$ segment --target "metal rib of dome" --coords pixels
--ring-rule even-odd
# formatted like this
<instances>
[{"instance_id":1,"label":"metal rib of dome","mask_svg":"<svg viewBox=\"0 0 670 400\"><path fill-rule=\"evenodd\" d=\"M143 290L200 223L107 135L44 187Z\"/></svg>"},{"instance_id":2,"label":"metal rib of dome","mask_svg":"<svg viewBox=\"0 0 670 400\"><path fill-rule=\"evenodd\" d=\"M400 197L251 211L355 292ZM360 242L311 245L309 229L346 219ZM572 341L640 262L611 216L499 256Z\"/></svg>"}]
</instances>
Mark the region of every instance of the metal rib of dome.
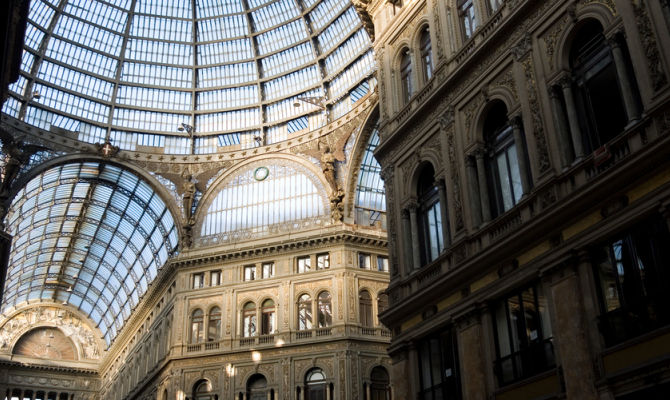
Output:
<instances>
[{"instance_id":1,"label":"metal rib of dome","mask_svg":"<svg viewBox=\"0 0 670 400\"><path fill-rule=\"evenodd\" d=\"M169 154L212 153L231 145L247 147L284 140L293 132L317 128L349 111L353 103L373 84L374 61L369 37L349 0L32 0L19 81L10 86L10 97L3 106L3 113L48 130L58 128L77 133L79 140L95 143L108 139L123 150L141 150L141 146L160 147Z\"/></svg>"}]
</instances>

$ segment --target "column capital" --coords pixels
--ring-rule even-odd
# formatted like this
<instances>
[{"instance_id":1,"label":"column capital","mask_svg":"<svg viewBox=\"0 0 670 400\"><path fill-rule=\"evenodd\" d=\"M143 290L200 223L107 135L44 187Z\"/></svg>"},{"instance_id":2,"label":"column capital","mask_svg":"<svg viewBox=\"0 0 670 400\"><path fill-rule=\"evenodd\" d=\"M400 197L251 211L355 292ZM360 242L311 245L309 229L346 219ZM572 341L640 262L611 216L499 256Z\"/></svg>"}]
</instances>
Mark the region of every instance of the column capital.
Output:
<instances>
[{"instance_id":1,"label":"column capital","mask_svg":"<svg viewBox=\"0 0 670 400\"><path fill-rule=\"evenodd\" d=\"M415 213L419 207L419 205L415 198L410 200L405 203L405 209L406 209L411 213Z\"/></svg>"},{"instance_id":2,"label":"column capital","mask_svg":"<svg viewBox=\"0 0 670 400\"><path fill-rule=\"evenodd\" d=\"M409 209L406 207L401 209L401 218L404 219L409 219L410 213Z\"/></svg>"},{"instance_id":3,"label":"column capital","mask_svg":"<svg viewBox=\"0 0 670 400\"><path fill-rule=\"evenodd\" d=\"M564 90L572 87L572 84L573 80L571 75L569 71L564 71L558 80L558 85Z\"/></svg>"}]
</instances>

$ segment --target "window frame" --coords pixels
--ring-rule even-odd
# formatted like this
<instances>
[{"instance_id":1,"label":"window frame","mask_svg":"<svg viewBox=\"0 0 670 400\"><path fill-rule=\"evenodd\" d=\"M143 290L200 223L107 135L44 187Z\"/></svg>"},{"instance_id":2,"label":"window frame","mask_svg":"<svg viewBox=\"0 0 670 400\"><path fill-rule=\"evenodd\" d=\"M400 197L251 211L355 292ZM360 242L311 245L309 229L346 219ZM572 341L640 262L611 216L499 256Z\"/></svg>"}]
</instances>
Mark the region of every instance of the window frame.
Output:
<instances>
[{"instance_id":1,"label":"window frame","mask_svg":"<svg viewBox=\"0 0 670 400\"><path fill-rule=\"evenodd\" d=\"M192 289L199 289L204 287L205 283L205 276L204 272L198 272L192 274L192 286L191 284Z\"/></svg>"},{"instance_id":2,"label":"window frame","mask_svg":"<svg viewBox=\"0 0 670 400\"><path fill-rule=\"evenodd\" d=\"M252 281L256 280L256 265L247 265L243 267L243 281Z\"/></svg>"},{"instance_id":3,"label":"window frame","mask_svg":"<svg viewBox=\"0 0 670 400\"><path fill-rule=\"evenodd\" d=\"M405 48L401 53L399 62L400 80L401 89L400 92L402 103L403 106L410 103L413 92L413 73L411 55L409 48Z\"/></svg>"},{"instance_id":4,"label":"window frame","mask_svg":"<svg viewBox=\"0 0 670 400\"><path fill-rule=\"evenodd\" d=\"M262 263L262 278L264 279L273 278L275 275L275 263L273 262L266 262ZM266 273L268 269L267 267L269 267L269 273Z\"/></svg>"},{"instance_id":5,"label":"window frame","mask_svg":"<svg viewBox=\"0 0 670 400\"><path fill-rule=\"evenodd\" d=\"M419 48L421 56L422 72L422 77L424 81L424 84L428 82L432 78L433 74L433 64L432 45L429 26L426 25L422 30L419 40Z\"/></svg>"},{"instance_id":6,"label":"window frame","mask_svg":"<svg viewBox=\"0 0 670 400\"><path fill-rule=\"evenodd\" d=\"M370 253L360 252L358 252L358 268L361 269L367 270L371 270L371 258L372 258Z\"/></svg>"},{"instance_id":7,"label":"window frame","mask_svg":"<svg viewBox=\"0 0 670 400\"><path fill-rule=\"evenodd\" d=\"M457 7L458 12L459 24L464 41L466 41L473 37L478 27L478 24L476 12L474 5L474 0L458 0Z\"/></svg>"},{"instance_id":8,"label":"window frame","mask_svg":"<svg viewBox=\"0 0 670 400\"><path fill-rule=\"evenodd\" d=\"M219 286L221 285L222 270L213 270L211 271L210 272L210 287Z\"/></svg>"},{"instance_id":9,"label":"window frame","mask_svg":"<svg viewBox=\"0 0 670 400\"><path fill-rule=\"evenodd\" d=\"M324 253L320 253L316 255L316 270L320 270L329 269L330 267L330 253L326 252ZM322 263L324 264L322 267Z\"/></svg>"},{"instance_id":10,"label":"window frame","mask_svg":"<svg viewBox=\"0 0 670 400\"><path fill-rule=\"evenodd\" d=\"M311 256L301 256L296 258L296 264L297 272L299 273L303 273L310 272L311 270Z\"/></svg>"}]
</instances>

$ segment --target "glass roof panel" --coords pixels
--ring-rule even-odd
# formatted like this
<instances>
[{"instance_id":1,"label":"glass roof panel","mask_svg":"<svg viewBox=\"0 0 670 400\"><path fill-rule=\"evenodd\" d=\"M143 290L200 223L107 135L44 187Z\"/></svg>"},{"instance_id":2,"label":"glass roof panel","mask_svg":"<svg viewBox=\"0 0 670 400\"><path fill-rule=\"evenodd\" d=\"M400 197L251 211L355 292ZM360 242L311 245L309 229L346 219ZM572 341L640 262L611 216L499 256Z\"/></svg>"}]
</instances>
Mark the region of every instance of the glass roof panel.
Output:
<instances>
[{"instance_id":1,"label":"glass roof panel","mask_svg":"<svg viewBox=\"0 0 670 400\"><path fill-rule=\"evenodd\" d=\"M319 110L312 109L291 110L288 106L299 95L323 96L328 110L310 129L319 128L350 108L340 98L368 78L365 74L342 74L372 48L350 0L66 0L31 0L26 38L19 80L8 88L10 95L2 107L3 113L46 130L56 127L78 133L79 140L94 144L109 140L124 150L142 150L138 146L160 147L165 154L212 153L230 145L215 136L205 139L196 138L195 148L177 127L184 123L191 125L196 136L235 133L245 147L245 135L239 136L238 131L276 132L275 140L284 140L281 126L287 121ZM25 96L36 91L41 96ZM341 89L324 91L335 86Z\"/></svg>"},{"instance_id":2,"label":"glass roof panel","mask_svg":"<svg viewBox=\"0 0 670 400\"><path fill-rule=\"evenodd\" d=\"M16 238L10 255L11 265L8 271L3 310L19 305L27 298L40 298L67 302L83 311L98 325L109 344L114 338L118 329L110 332L108 324L102 323L103 319L110 321L117 320L126 297L130 296L136 303L146 290L148 282L156 276L157 268L163 266L178 245L174 220L164 203L147 183L130 173L112 165L90 162L69 164L52 168L33 178L16 196L9 210L8 231ZM121 281L125 283L124 292L119 292ZM117 307L109 307L115 301L121 301ZM149 280L137 285L143 276ZM128 317L124 315L119 326ZM68 203L79 207L66 207ZM47 264L50 272L45 274Z\"/></svg>"},{"instance_id":3,"label":"glass roof panel","mask_svg":"<svg viewBox=\"0 0 670 400\"><path fill-rule=\"evenodd\" d=\"M386 209L385 191L383 181L380 176L381 166L374 157L373 153L379 143L379 136L377 128L375 128L366 147L360 169L355 201L357 207L384 213Z\"/></svg>"}]
</instances>

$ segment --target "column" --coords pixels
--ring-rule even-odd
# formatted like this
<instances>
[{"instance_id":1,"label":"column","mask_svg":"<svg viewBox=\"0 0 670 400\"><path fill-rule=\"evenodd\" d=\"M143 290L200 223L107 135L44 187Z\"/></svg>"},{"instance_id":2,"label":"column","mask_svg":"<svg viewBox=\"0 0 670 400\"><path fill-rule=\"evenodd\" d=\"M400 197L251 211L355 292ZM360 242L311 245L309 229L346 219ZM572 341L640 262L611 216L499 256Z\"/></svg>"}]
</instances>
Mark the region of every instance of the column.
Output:
<instances>
[{"instance_id":1,"label":"column","mask_svg":"<svg viewBox=\"0 0 670 400\"><path fill-rule=\"evenodd\" d=\"M616 37L609 38L609 43L614 60L619 84L622 94L623 100L629 123L639 120L639 112L633 89L633 85L629 78L628 68L619 42Z\"/></svg>"},{"instance_id":2,"label":"column","mask_svg":"<svg viewBox=\"0 0 670 400\"><path fill-rule=\"evenodd\" d=\"M477 175L479 187L481 206L482 218L482 222L487 222L491 220L490 202L487 182L486 177L486 172L484 160L484 150L480 149L475 152L477 171Z\"/></svg>"},{"instance_id":3,"label":"column","mask_svg":"<svg viewBox=\"0 0 670 400\"><path fill-rule=\"evenodd\" d=\"M472 156L466 156L465 162L468 179L468 189L470 197L470 204L472 208L473 225L478 226L482 223L481 206L479 198L478 179L474 160Z\"/></svg>"},{"instance_id":4,"label":"column","mask_svg":"<svg viewBox=\"0 0 670 400\"><path fill-rule=\"evenodd\" d=\"M410 214L411 236L412 251L413 257L413 268L417 269L421 267L420 249L419 236L419 232L417 212L418 205L416 203L412 203L408 206Z\"/></svg>"},{"instance_id":5,"label":"column","mask_svg":"<svg viewBox=\"0 0 670 400\"><path fill-rule=\"evenodd\" d=\"M561 164L564 168L570 165L573 158L572 151L570 144L570 137L566 123L563 108L558 93L559 87L554 86L549 89L549 95L552 107L552 115L554 120L554 124L557 130L558 136L558 142L560 149Z\"/></svg>"},{"instance_id":6,"label":"column","mask_svg":"<svg viewBox=\"0 0 670 400\"><path fill-rule=\"evenodd\" d=\"M572 87L572 82L569 76L565 76L560 83L563 93L566 105L566 109L574 151L576 161L579 160L584 156L584 151L582 141L582 132L579 123L579 119L574 99Z\"/></svg>"},{"instance_id":7,"label":"column","mask_svg":"<svg viewBox=\"0 0 670 400\"><path fill-rule=\"evenodd\" d=\"M450 227L447 203L446 185L444 179L439 179L437 183L439 194L440 207L442 227L442 236L443 250L450 246L451 242L450 237Z\"/></svg>"},{"instance_id":8,"label":"column","mask_svg":"<svg viewBox=\"0 0 670 400\"><path fill-rule=\"evenodd\" d=\"M267 395L267 400L272 400L271 390L269 389L268 388Z\"/></svg>"},{"instance_id":9,"label":"column","mask_svg":"<svg viewBox=\"0 0 670 400\"><path fill-rule=\"evenodd\" d=\"M562 268L557 272L551 284L552 297L554 308L556 326L552 330L556 336L556 343L558 352L561 356L561 361L566 390L566 398L573 399L595 400L599 398L595 386L595 376L584 315L578 277L572 266Z\"/></svg>"},{"instance_id":10,"label":"column","mask_svg":"<svg viewBox=\"0 0 670 400\"><path fill-rule=\"evenodd\" d=\"M486 375L488 370L493 369L485 363L485 356L482 351L482 346L485 346L479 312L472 311L458 319L458 329L459 368L462 373L462 394L464 400L488 400L487 391Z\"/></svg>"},{"instance_id":11,"label":"column","mask_svg":"<svg viewBox=\"0 0 670 400\"><path fill-rule=\"evenodd\" d=\"M371 400L371 393L370 384L367 384L366 387L365 400Z\"/></svg>"},{"instance_id":12,"label":"column","mask_svg":"<svg viewBox=\"0 0 670 400\"><path fill-rule=\"evenodd\" d=\"M509 121L513 129L513 136L516 149L517 159L520 175L523 193L523 195L527 195L530 191L531 185L527 160L528 160L527 149L522 130L522 120L520 116L515 116Z\"/></svg>"},{"instance_id":13,"label":"column","mask_svg":"<svg viewBox=\"0 0 670 400\"><path fill-rule=\"evenodd\" d=\"M410 219L410 211L406 208L401 209L402 230L401 236L403 243L403 266L402 275L404 276L408 274L413 268L412 249L411 226Z\"/></svg>"},{"instance_id":14,"label":"column","mask_svg":"<svg viewBox=\"0 0 670 400\"><path fill-rule=\"evenodd\" d=\"M331 395L330 384L328 383L326 383L325 388L326 396L326 400L331 400Z\"/></svg>"}]
</instances>

